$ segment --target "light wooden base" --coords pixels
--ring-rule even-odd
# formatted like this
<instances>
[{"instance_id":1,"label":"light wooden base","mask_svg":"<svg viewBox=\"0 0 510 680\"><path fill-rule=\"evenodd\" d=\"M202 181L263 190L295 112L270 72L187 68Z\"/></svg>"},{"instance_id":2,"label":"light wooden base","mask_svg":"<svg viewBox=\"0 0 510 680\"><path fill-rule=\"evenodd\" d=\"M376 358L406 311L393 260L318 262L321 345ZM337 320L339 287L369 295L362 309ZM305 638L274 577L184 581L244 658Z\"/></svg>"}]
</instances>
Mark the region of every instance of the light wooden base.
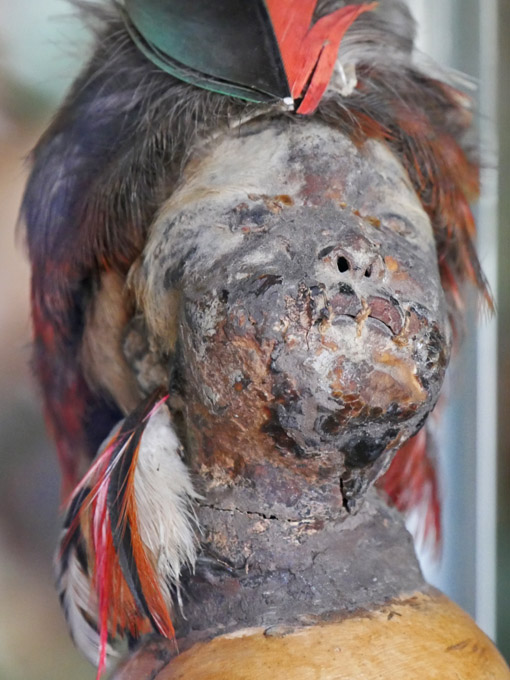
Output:
<instances>
[{"instance_id":1,"label":"light wooden base","mask_svg":"<svg viewBox=\"0 0 510 680\"><path fill-rule=\"evenodd\" d=\"M140 674L143 653L138 657L136 680L151 678L155 680L510 680L510 670L492 643L478 628L469 616L441 594L426 595L419 593L370 613L353 615L336 622L292 630L280 629L249 629L193 645L190 649L165 664L159 653L160 666L154 674ZM135 679L133 659L116 678L123 680Z\"/></svg>"}]
</instances>

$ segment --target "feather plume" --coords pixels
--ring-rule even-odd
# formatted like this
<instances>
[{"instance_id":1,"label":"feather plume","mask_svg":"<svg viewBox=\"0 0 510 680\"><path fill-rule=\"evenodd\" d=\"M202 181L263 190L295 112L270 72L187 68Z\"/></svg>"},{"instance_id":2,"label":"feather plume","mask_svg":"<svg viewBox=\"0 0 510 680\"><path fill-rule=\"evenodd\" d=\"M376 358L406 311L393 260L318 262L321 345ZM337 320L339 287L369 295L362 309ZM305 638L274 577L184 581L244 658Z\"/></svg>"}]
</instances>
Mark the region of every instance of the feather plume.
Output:
<instances>
[{"instance_id":1,"label":"feather plume","mask_svg":"<svg viewBox=\"0 0 510 680\"><path fill-rule=\"evenodd\" d=\"M89 566L83 534L77 520L77 516L84 500L90 492L90 488L84 487L74 495L67 512L61 538L61 548L55 561L56 575L56 583L60 601L74 642L88 660L97 667L100 661L99 654L100 647L97 620L98 605L96 592L92 588ZM104 647L108 658L113 659L118 655L116 651L109 643Z\"/></svg>"},{"instance_id":2,"label":"feather plume","mask_svg":"<svg viewBox=\"0 0 510 680\"><path fill-rule=\"evenodd\" d=\"M267 5L277 39L293 99L304 98L296 112L304 115L314 113L331 79L337 56L340 43L347 30L360 15L375 8L378 3L345 6L323 16L311 25L316 0L307 0L296 4L295 0L265 0Z\"/></svg>"},{"instance_id":3,"label":"feather plume","mask_svg":"<svg viewBox=\"0 0 510 680\"><path fill-rule=\"evenodd\" d=\"M182 568L186 565L192 568L196 558L196 543L191 502L196 497L186 468L180 457L180 446L171 424L169 412L160 394L154 394L119 425L71 497L57 560L57 582L62 604L75 642L89 660L98 665L98 679L113 655L115 640L126 635L135 638L152 630L170 639L175 637L170 615Z\"/></svg>"},{"instance_id":4,"label":"feather plume","mask_svg":"<svg viewBox=\"0 0 510 680\"><path fill-rule=\"evenodd\" d=\"M389 469L378 483L379 488L383 489L388 496L392 504L402 513L407 516L416 511L419 515L416 539L423 546L432 547L435 554L439 553L441 545L441 502L438 483L437 462L435 455L435 444L430 425L427 424L398 451Z\"/></svg>"}]
</instances>

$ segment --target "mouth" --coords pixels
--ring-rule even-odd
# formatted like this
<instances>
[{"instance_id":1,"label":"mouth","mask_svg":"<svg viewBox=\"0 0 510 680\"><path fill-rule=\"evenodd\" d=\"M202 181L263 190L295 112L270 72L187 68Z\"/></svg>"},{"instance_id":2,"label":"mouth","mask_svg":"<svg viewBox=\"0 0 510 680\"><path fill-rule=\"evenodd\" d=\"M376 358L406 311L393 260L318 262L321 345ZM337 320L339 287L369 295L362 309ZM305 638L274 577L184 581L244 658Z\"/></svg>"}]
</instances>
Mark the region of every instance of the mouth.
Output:
<instances>
[{"instance_id":1,"label":"mouth","mask_svg":"<svg viewBox=\"0 0 510 680\"><path fill-rule=\"evenodd\" d=\"M342 291L331 300L331 304L334 314L332 323L335 325L340 324L348 318L358 322L370 323L374 329L379 329L392 336L398 336L404 327L404 315L398 303L395 299L378 296L370 296L366 300L358 298L353 292Z\"/></svg>"}]
</instances>

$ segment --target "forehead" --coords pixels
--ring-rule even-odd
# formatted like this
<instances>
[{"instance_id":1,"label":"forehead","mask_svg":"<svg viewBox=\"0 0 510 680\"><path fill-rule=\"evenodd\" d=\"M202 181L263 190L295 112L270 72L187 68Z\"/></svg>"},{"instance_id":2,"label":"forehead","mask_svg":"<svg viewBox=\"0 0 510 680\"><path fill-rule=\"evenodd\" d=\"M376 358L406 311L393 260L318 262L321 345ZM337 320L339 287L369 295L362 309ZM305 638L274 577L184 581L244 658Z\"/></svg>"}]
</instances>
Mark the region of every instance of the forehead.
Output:
<instances>
[{"instance_id":1,"label":"forehead","mask_svg":"<svg viewBox=\"0 0 510 680\"><path fill-rule=\"evenodd\" d=\"M182 182L163 207L151 230L144 254L139 294L159 319L157 326L165 326L165 313L172 318L175 310L166 297L171 290L180 288L185 277L187 291L220 285L220 279L249 276L254 267L278 268L288 258L312 276L318 263L308 261L308 254L314 253L315 261L325 249L343 244L356 251L368 238L381 254L397 260L402 273L385 282L395 295L401 293L420 302L432 295L434 308L442 304L435 243L430 222L402 166L381 142L370 141L359 147L338 130L316 121L266 121L262 127L249 126L224 134L196 151L184 170Z\"/></svg>"},{"instance_id":2,"label":"forehead","mask_svg":"<svg viewBox=\"0 0 510 680\"><path fill-rule=\"evenodd\" d=\"M188 230L203 226L204 220L214 226L216 215L220 222L228 211L240 212L239 206L255 197L275 197L275 211L279 202L305 207L336 206L339 212L347 208L364 216L378 218L385 214L400 215L412 223L422 239L433 240L430 223L403 167L383 143L371 140L359 147L338 130L319 122L309 121L297 123L279 120L261 129L248 126L224 135L197 152L186 168L182 182L162 211L159 223L172 221L172 237L189 235Z\"/></svg>"}]
</instances>

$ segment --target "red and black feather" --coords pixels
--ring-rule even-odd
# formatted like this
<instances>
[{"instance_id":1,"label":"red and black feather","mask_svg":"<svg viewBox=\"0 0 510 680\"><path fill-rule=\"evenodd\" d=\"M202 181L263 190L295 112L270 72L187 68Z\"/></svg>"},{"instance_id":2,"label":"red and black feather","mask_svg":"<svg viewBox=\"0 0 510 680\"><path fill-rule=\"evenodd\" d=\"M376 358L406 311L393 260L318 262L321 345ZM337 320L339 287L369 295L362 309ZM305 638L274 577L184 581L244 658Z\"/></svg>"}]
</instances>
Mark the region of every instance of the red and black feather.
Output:
<instances>
[{"instance_id":1,"label":"red and black feather","mask_svg":"<svg viewBox=\"0 0 510 680\"><path fill-rule=\"evenodd\" d=\"M58 560L58 584L65 584L71 553L75 553L83 572L90 580L90 586L97 602L97 628L99 639L98 678L106 667L107 646L112 638L127 635L136 638L142 633L152 630L173 640L175 634L166 602L162 593L153 561L140 536L136 511L135 486L135 474L142 437L152 413L166 401L166 397L158 391L141 403L137 409L125 419L118 431L113 435L74 492L65 516L63 535ZM65 602L66 594L64 585L59 585L61 601Z\"/></svg>"}]
</instances>

